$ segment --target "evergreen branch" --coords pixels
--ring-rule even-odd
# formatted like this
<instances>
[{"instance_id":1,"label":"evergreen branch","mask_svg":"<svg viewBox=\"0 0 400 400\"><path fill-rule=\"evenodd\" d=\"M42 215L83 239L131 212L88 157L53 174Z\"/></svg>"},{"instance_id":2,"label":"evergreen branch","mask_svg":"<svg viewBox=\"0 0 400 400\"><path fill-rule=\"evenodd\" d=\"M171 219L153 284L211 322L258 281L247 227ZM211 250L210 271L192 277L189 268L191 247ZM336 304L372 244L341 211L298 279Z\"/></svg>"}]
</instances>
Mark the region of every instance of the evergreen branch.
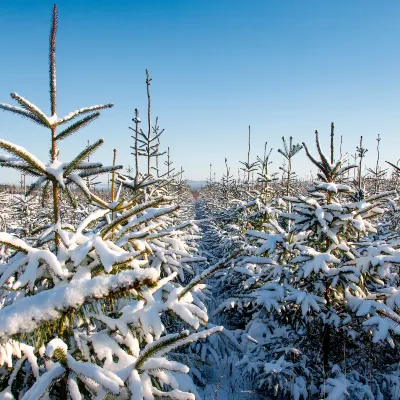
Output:
<instances>
[{"instance_id":1,"label":"evergreen branch","mask_svg":"<svg viewBox=\"0 0 400 400\"><path fill-rule=\"evenodd\" d=\"M112 206L111 210L112 209L115 212L122 211L130 206L125 204L125 199L121 199L116 206Z\"/></svg>"},{"instance_id":2,"label":"evergreen branch","mask_svg":"<svg viewBox=\"0 0 400 400\"><path fill-rule=\"evenodd\" d=\"M28 253L30 247L23 241L20 239L10 234L5 232L1 232L0 235L0 244L2 244L12 248L18 251L20 251L26 254Z\"/></svg>"},{"instance_id":3,"label":"evergreen branch","mask_svg":"<svg viewBox=\"0 0 400 400\"><path fill-rule=\"evenodd\" d=\"M65 178L71 173L78 168L79 164L85 160L104 143L104 139L100 139L93 144L88 146L80 153L76 156L74 160L70 162L63 174L64 178Z\"/></svg>"},{"instance_id":4,"label":"evergreen branch","mask_svg":"<svg viewBox=\"0 0 400 400\"><path fill-rule=\"evenodd\" d=\"M32 235L36 235L41 233L42 232L46 230L52 226L52 224L48 224L50 225L39 226L32 230L31 233ZM37 247L37 245L34 246Z\"/></svg>"},{"instance_id":5,"label":"evergreen branch","mask_svg":"<svg viewBox=\"0 0 400 400\"><path fill-rule=\"evenodd\" d=\"M147 144L148 139L147 135L144 133L142 129L140 129L140 132L139 130L138 134L143 137L144 142L146 142Z\"/></svg>"},{"instance_id":6,"label":"evergreen branch","mask_svg":"<svg viewBox=\"0 0 400 400\"><path fill-rule=\"evenodd\" d=\"M371 196L364 200L367 202L369 202L377 200L382 198L396 195L396 190L391 190L383 192Z\"/></svg>"},{"instance_id":7,"label":"evergreen branch","mask_svg":"<svg viewBox=\"0 0 400 400\"><path fill-rule=\"evenodd\" d=\"M99 168L88 169L81 172L78 175L83 178L92 176L93 175L98 175L102 174L107 173L121 169L123 169L123 165L116 165L114 166L107 166Z\"/></svg>"},{"instance_id":8,"label":"evergreen branch","mask_svg":"<svg viewBox=\"0 0 400 400\"><path fill-rule=\"evenodd\" d=\"M66 186L62 188L62 189L71 205L74 209L77 209L78 205L77 201L76 200L67 186Z\"/></svg>"},{"instance_id":9,"label":"evergreen branch","mask_svg":"<svg viewBox=\"0 0 400 400\"><path fill-rule=\"evenodd\" d=\"M135 363L130 367L137 369L141 369L146 361L150 358L155 356L160 357L164 356L175 349L208 337L213 334L221 332L224 328L221 326L217 326L198 332L190 334L188 330L183 331L178 334L170 334L163 337L158 340L147 345L140 354Z\"/></svg>"},{"instance_id":10,"label":"evergreen branch","mask_svg":"<svg viewBox=\"0 0 400 400\"><path fill-rule=\"evenodd\" d=\"M63 124L72 120L77 117L90 112L104 109L113 107L113 104L107 104L105 105L97 105L76 110L66 115L66 116L62 118L57 120L57 126Z\"/></svg>"},{"instance_id":11,"label":"evergreen branch","mask_svg":"<svg viewBox=\"0 0 400 400\"><path fill-rule=\"evenodd\" d=\"M151 143L152 142L158 139L164 131L163 129L161 132L157 133L154 137L150 138L149 142Z\"/></svg>"},{"instance_id":12,"label":"evergreen branch","mask_svg":"<svg viewBox=\"0 0 400 400\"><path fill-rule=\"evenodd\" d=\"M288 149L286 140L284 136L283 135L282 140L283 142L286 155L286 158L288 158L289 154L289 149ZM282 154L284 153L281 150Z\"/></svg>"},{"instance_id":13,"label":"evergreen branch","mask_svg":"<svg viewBox=\"0 0 400 400\"><path fill-rule=\"evenodd\" d=\"M12 154L24 160L30 165L33 170L37 170L42 173L46 174L46 169L45 165L34 156L28 152L23 148L10 142L0 139L0 147Z\"/></svg>"},{"instance_id":14,"label":"evergreen branch","mask_svg":"<svg viewBox=\"0 0 400 400\"><path fill-rule=\"evenodd\" d=\"M305 143L304 142L302 143L307 155L311 162L312 162L322 171L324 171L323 165L315 159L313 157L310 153Z\"/></svg>"},{"instance_id":15,"label":"evergreen branch","mask_svg":"<svg viewBox=\"0 0 400 400\"><path fill-rule=\"evenodd\" d=\"M168 208L164 208L156 209L155 211L148 215L144 215L134 220L130 223L122 228L118 233L117 231L115 238L117 239L121 237L123 235L129 232L133 229L135 229L137 225L142 224L146 222L159 217L170 213L175 211L180 208L179 207L178 205Z\"/></svg>"},{"instance_id":16,"label":"evergreen branch","mask_svg":"<svg viewBox=\"0 0 400 400\"><path fill-rule=\"evenodd\" d=\"M288 155L286 153L280 149L276 150L281 154L287 159L288 159Z\"/></svg>"},{"instance_id":17,"label":"evergreen branch","mask_svg":"<svg viewBox=\"0 0 400 400\"><path fill-rule=\"evenodd\" d=\"M389 312L388 311L377 308L376 311L380 316L388 322L392 330L397 330L397 332L400 328L400 316L399 316L395 313L393 311Z\"/></svg>"},{"instance_id":18,"label":"evergreen branch","mask_svg":"<svg viewBox=\"0 0 400 400\"><path fill-rule=\"evenodd\" d=\"M82 161L76 168L76 170L89 170L101 168L103 167L102 163L87 163L89 162L83 163Z\"/></svg>"},{"instance_id":19,"label":"evergreen branch","mask_svg":"<svg viewBox=\"0 0 400 400\"><path fill-rule=\"evenodd\" d=\"M17 162L21 163L21 162L20 158L7 155L8 154L0 154L0 162L5 162L16 163Z\"/></svg>"},{"instance_id":20,"label":"evergreen branch","mask_svg":"<svg viewBox=\"0 0 400 400\"><path fill-rule=\"evenodd\" d=\"M346 172L354 168L357 168L357 165L353 164L354 165L349 165L342 168L339 168L340 174L338 175L342 175ZM333 171L336 172L338 171Z\"/></svg>"},{"instance_id":21,"label":"evergreen branch","mask_svg":"<svg viewBox=\"0 0 400 400\"><path fill-rule=\"evenodd\" d=\"M178 296L178 299L180 299L186 294L191 291L194 287L210 277L217 271L227 267L228 262L237 257L243 250L241 247L240 249L232 253L231 255L217 263L216 265L212 266L207 269L201 274L193 279L182 291Z\"/></svg>"},{"instance_id":22,"label":"evergreen branch","mask_svg":"<svg viewBox=\"0 0 400 400\"><path fill-rule=\"evenodd\" d=\"M31 332L38 328L43 324L56 320L72 310L76 310L84 305L109 297L117 293L133 289L137 290L143 285L152 285L158 278L159 273L153 268L148 268L137 270L129 270L113 275L103 275L95 277L89 280L71 280L68 285L58 286L28 297L22 299L0 310L0 340L4 342L13 336ZM24 315L24 318L15 319L15 315ZM80 295L78 296L70 296L72 292Z\"/></svg>"},{"instance_id":23,"label":"evergreen branch","mask_svg":"<svg viewBox=\"0 0 400 400\"><path fill-rule=\"evenodd\" d=\"M317 175L318 178L322 181L326 183L328 182L327 178L326 177L322 172L318 172Z\"/></svg>"},{"instance_id":24,"label":"evergreen branch","mask_svg":"<svg viewBox=\"0 0 400 400\"><path fill-rule=\"evenodd\" d=\"M76 122L58 134L55 138L55 140L62 140L66 138L73 133L77 131L87 125L101 115L98 111L95 113L90 115Z\"/></svg>"},{"instance_id":25,"label":"evergreen branch","mask_svg":"<svg viewBox=\"0 0 400 400\"><path fill-rule=\"evenodd\" d=\"M128 181L127 180L124 175L120 174L119 174L118 178L123 185L134 191L136 191L144 188L148 186L153 185L163 180L161 179L157 179L147 180L146 176L141 182L137 183L138 184L134 183L133 184Z\"/></svg>"},{"instance_id":26,"label":"evergreen branch","mask_svg":"<svg viewBox=\"0 0 400 400\"><path fill-rule=\"evenodd\" d=\"M165 155L167 152L165 151L160 153L159 151L158 153L158 148L155 152L154 154L153 152L154 155L159 156Z\"/></svg>"},{"instance_id":27,"label":"evergreen branch","mask_svg":"<svg viewBox=\"0 0 400 400\"><path fill-rule=\"evenodd\" d=\"M21 115L23 117L28 118L34 122L42 126L47 127L48 127L48 124L44 122L33 114L29 112L24 109L10 105L6 104L0 104L0 109L4 110L5 111L9 111L15 114Z\"/></svg>"},{"instance_id":28,"label":"evergreen branch","mask_svg":"<svg viewBox=\"0 0 400 400\"><path fill-rule=\"evenodd\" d=\"M174 345L170 345L170 346L164 348L157 352L157 355L161 357L174 350L175 348L184 346L193 342L195 342L201 339L204 339L208 337L213 334L222 332L224 328L223 326L214 326L214 327L197 332L191 334L185 338L180 339L179 342Z\"/></svg>"},{"instance_id":29,"label":"evergreen branch","mask_svg":"<svg viewBox=\"0 0 400 400\"><path fill-rule=\"evenodd\" d=\"M152 233L148 234L147 238L146 239L148 240L157 239L157 238L169 235L172 232L182 230L189 226L193 226L193 222L189 220L182 224L178 225L172 226L161 232Z\"/></svg>"},{"instance_id":30,"label":"evergreen branch","mask_svg":"<svg viewBox=\"0 0 400 400\"><path fill-rule=\"evenodd\" d=\"M387 163L391 166L397 171L400 172L400 167L390 162L386 161L385 162Z\"/></svg>"},{"instance_id":31,"label":"evergreen branch","mask_svg":"<svg viewBox=\"0 0 400 400\"><path fill-rule=\"evenodd\" d=\"M11 93L11 97L19 103L22 107L42 121L45 126L49 127L50 125L48 119L45 113L32 103L16 93Z\"/></svg>"},{"instance_id":32,"label":"evergreen branch","mask_svg":"<svg viewBox=\"0 0 400 400\"><path fill-rule=\"evenodd\" d=\"M33 169L28 165L23 164L20 162L15 162L1 161L0 159L0 167L11 168L21 171L25 174L35 177L38 177L42 175L37 171Z\"/></svg>"},{"instance_id":33,"label":"evergreen branch","mask_svg":"<svg viewBox=\"0 0 400 400\"><path fill-rule=\"evenodd\" d=\"M101 235L103 239L107 233L108 233L117 227L117 226L138 213L143 211L147 209L148 208L155 206L163 202L165 199L164 197L160 197L150 201L146 202L135 206L131 209L119 217L114 219L111 223L101 230Z\"/></svg>"},{"instance_id":34,"label":"evergreen branch","mask_svg":"<svg viewBox=\"0 0 400 400\"><path fill-rule=\"evenodd\" d=\"M48 177L46 176L42 176L34 182L30 187L26 194L26 196L30 196L33 192L37 190L47 181Z\"/></svg>"},{"instance_id":35,"label":"evergreen branch","mask_svg":"<svg viewBox=\"0 0 400 400\"><path fill-rule=\"evenodd\" d=\"M356 211L353 215L353 217L355 217L359 215L367 213L373 209L379 206L379 203L374 203L360 210ZM363 216L364 220L366 217L367 216Z\"/></svg>"},{"instance_id":36,"label":"evergreen branch","mask_svg":"<svg viewBox=\"0 0 400 400\"><path fill-rule=\"evenodd\" d=\"M320 156L321 161L325 168L323 171L324 171L326 175L327 173L331 172L331 168L329 163L327 159L323 153L321 148L320 145L318 132L316 129L315 133L316 143L317 150Z\"/></svg>"},{"instance_id":37,"label":"evergreen branch","mask_svg":"<svg viewBox=\"0 0 400 400\"><path fill-rule=\"evenodd\" d=\"M175 171L176 168L175 167L173 168L161 175L158 177L161 178L168 177L169 180L171 176L170 176L173 171ZM180 175L180 171L179 173L173 174L176 176Z\"/></svg>"},{"instance_id":38,"label":"evergreen branch","mask_svg":"<svg viewBox=\"0 0 400 400\"><path fill-rule=\"evenodd\" d=\"M158 340L147 345L140 354L135 362L132 367L136 369L140 369L145 361L150 358L156 355L160 352L166 347L168 347L176 343L181 340L186 339L189 335L189 331L185 330L178 334L170 334L163 337Z\"/></svg>"}]
</instances>

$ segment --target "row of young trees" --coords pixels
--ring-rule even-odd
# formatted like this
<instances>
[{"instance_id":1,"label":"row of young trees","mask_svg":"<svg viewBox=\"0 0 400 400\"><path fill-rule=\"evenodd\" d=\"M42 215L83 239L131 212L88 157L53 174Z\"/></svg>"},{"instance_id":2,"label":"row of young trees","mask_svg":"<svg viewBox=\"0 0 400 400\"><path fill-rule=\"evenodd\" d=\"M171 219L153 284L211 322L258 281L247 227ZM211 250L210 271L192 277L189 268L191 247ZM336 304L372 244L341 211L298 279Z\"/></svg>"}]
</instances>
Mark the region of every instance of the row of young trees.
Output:
<instances>
[{"instance_id":1,"label":"row of young trees","mask_svg":"<svg viewBox=\"0 0 400 400\"><path fill-rule=\"evenodd\" d=\"M241 349L235 352L242 358L235 366L245 371L246 383L255 391L280 398L375 399L398 398L400 394L400 362L398 351L400 327L399 278L398 271L400 259L398 220L397 166L391 180L383 180L383 173L379 166L379 137L378 144L378 160L375 168L367 171L374 179L364 179L361 167L366 150L359 142L357 165L351 165L346 154L336 158L334 150L334 127L332 123L330 153L327 157L321 149L318 132L315 132L316 157L306 143L294 144L291 137L279 151L287 159L283 179L274 181L264 174L269 154L260 160L261 169L259 182L224 180L220 183L211 181L200 191L199 200L206 216L213 221L213 230L205 229L213 244L212 251L217 257L224 257L236 246L244 246L244 250L235 259L231 267L219 273L215 284L223 297L217 311L221 316L221 323L230 328ZM315 182L299 182L295 180L291 166L292 157L303 148L318 173ZM390 189L382 192L383 185Z\"/></svg>"},{"instance_id":2,"label":"row of young trees","mask_svg":"<svg viewBox=\"0 0 400 400\"><path fill-rule=\"evenodd\" d=\"M263 182L265 187L270 183L280 180L283 185L282 190L287 197L291 192L293 186L301 185L304 182L303 186L307 184L314 179L312 168L309 175L306 179L299 179L293 168L293 158L303 149L303 145L294 143L292 135L288 138L282 137L282 146L276 150L283 158L283 162L278 168L280 172L271 172L271 155L274 148L268 148L268 142L265 142L263 156L257 156L255 161L252 160L251 149L251 130L249 125L247 160L238 162L243 165L238 169L236 179L228 164L228 160L225 157L225 172L222 176L221 183L227 186L237 184L246 184L250 186L258 186ZM370 191L376 194L383 188L391 187L397 189L399 182L399 171L398 160L396 164L386 161L387 164L393 167L393 172L389 176L388 169L380 167L380 143L382 139L379 133L377 137L376 158L376 162L373 168L367 168L364 164L364 160L368 151L363 145L363 138L361 135L359 144L356 148L354 154L346 158L346 165L350 165L351 162L358 167L352 170L348 169L344 178L353 180L353 184L358 188L359 195L362 196L363 188L366 184ZM207 181L209 184L217 182L215 174L212 174L212 164L210 164L210 173ZM342 149L343 143L343 138L341 135L340 140L340 159L343 155ZM334 137L334 123L331 123L331 136ZM298 187L293 190L299 190Z\"/></svg>"}]
</instances>

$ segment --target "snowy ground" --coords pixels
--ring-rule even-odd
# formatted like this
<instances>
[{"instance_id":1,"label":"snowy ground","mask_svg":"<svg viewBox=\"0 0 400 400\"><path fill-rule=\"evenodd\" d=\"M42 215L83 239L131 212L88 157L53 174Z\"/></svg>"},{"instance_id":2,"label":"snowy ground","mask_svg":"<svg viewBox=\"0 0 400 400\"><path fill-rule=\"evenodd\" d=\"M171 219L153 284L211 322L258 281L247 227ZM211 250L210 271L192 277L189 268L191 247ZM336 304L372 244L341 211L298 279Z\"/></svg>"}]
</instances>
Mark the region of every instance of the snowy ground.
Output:
<instances>
[{"instance_id":1,"label":"snowy ground","mask_svg":"<svg viewBox=\"0 0 400 400\"><path fill-rule=\"evenodd\" d=\"M270 399L270 397L265 396L255 393L252 390L246 389L246 386L241 378L241 371L234 367L235 360L231 360L232 369L231 371L227 363L214 367L210 373L209 382L203 392L203 400L263 400Z\"/></svg>"}]
</instances>

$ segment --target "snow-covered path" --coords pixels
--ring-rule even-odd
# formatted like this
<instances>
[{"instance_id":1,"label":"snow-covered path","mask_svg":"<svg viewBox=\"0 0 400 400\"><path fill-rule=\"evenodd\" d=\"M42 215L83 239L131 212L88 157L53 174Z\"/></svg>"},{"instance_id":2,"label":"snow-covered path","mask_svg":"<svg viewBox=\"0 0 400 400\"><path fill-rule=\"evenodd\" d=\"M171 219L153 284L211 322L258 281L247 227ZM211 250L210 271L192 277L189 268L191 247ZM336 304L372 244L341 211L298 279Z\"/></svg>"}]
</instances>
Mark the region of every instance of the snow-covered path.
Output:
<instances>
[{"instance_id":1,"label":"snow-covered path","mask_svg":"<svg viewBox=\"0 0 400 400\"><path fill-rule=\"evenodd\" d=\"M235 366L242 356L241 352L237 347L233 345L229 347L227 356L220 359L219 363L211 366L206 367L205 372L207 376L207 383L201 392L203 400L263 400L271 398L254 392L244 378L240 367ZM199 244L199 250L201 255L207 257L209 266L216 263L220 260L221 250L219 247L218 234L214 225L207 222L200 223L202 238ZM208 311L210 318L210 323L214 325L227 325L227 320L222 314L214 315L214 312L221 300L221 293L216 288L216 279L213 277L205 282L210 290L211 297L207 304ZM195 200L195 216L196 220L201 220L207 218L206 211L202 205L200 200Z\"/></svg>"}]
</instances>

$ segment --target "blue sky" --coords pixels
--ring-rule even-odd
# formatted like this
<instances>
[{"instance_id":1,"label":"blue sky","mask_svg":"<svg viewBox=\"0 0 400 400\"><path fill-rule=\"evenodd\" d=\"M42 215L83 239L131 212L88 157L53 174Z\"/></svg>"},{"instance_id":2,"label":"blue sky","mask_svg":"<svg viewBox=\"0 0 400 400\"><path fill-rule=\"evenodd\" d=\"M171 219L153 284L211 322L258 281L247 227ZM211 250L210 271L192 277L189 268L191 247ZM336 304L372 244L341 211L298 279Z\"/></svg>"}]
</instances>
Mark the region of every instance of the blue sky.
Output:
<instances>
[{"instance_id":1,"label":"blue sky","mask_svg":"<svg viewBox=\"0 0 400 400\"><path fill-rule=\"evenodd\" d=\"M145 123L146 107L145 69L148 68L153 79L151 88L153 117L159 116L160 126L166 129L160 145L165 149L170 146L174 165L184 167L186 177L198 180L208 177L210 161L218 179L223 172L225 156L235 173L247 153L247 133L249 124L252 130L252 155L262 154L265 140L273 149L273 170L277 170L283 159L277 152L282 136L293 136L296 142L306 141L313 148L314 130L318 129L323 137L323 143L328 144L330 122L335 121L337 136L343 135L344 149L353 153L361 135L369 149L366 160L372 167L375 161L376 135L381 134L381 159L395 162L399 159L400 81L400 1L341 0L334 1L237 1L233 0L175 1L69 1L59 1L59 30L57 40L58 116L87 105L112 102L116 107L105 111L98 120L61 144L61 160L68 160L90 141L103 137L106 143L94 158L107 164L112 162L112 149L117 147L119 163L134 165L129 146L133 144L128 127L137 106ZM47 59L49 27L52 1L11 1L0 0L1 61L0 66L0 101L10 103L9 93L15 91L49 112ZM42 159L47 159L48 132L16 116L0 112L0 137L22 145ZM311 165L302 153L295 160L296 171L304 176L310 173ZM11 171L1 170L1 181L17 180L18 175Z\"/></svg>"}]
</instances>

